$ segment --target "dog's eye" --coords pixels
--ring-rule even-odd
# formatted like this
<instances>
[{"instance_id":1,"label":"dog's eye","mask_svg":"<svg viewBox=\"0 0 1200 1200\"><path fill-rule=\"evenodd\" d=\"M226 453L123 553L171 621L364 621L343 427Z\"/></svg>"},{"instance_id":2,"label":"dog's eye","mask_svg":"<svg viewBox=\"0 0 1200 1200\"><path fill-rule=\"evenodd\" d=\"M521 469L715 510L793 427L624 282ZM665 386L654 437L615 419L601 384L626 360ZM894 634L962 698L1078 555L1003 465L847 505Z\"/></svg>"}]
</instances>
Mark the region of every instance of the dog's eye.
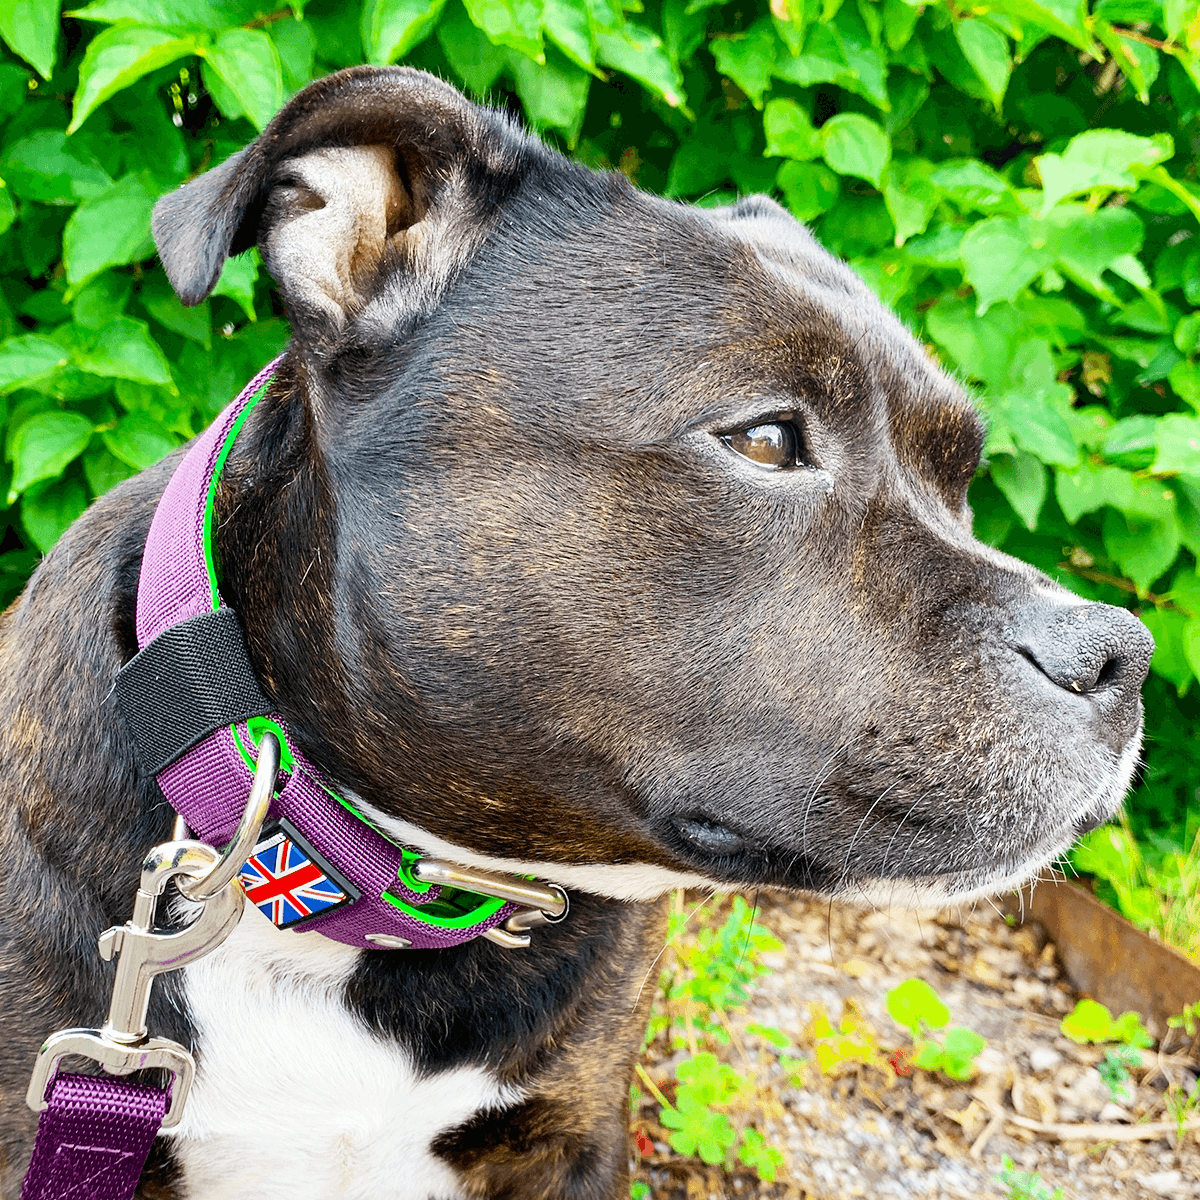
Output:
<instances>
[{"instance_id":1,"label":"dog's eye","mask_svg":"<svg viewBox=\"0 0 1200 1200\"><path fill-rule=\"evenodd\" d=\"M771 470L787 469L798 465L801 446L799 434L792 422L778 421L758 424L721 435L721 440L735 452L758 465Z\"/></svg>"}]
</instances>

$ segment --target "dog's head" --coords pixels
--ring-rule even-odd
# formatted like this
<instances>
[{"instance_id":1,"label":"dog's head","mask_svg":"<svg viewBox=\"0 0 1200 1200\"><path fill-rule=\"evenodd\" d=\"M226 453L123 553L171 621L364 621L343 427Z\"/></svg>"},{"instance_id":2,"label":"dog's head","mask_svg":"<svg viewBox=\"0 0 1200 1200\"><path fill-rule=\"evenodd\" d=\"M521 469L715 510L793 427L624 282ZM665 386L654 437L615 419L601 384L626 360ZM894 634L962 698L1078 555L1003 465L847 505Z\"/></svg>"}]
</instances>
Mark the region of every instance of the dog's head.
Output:
<instances>
[{"instance_id":1,"label":"dog's head","mask_svg":"<svg viewBox=\"0 0 1200 1200\"><path fill-rule=\"evenodd\" d=\"M633 899L696 880L946 900L1001 886L1041 867L1117 806L1135 767L1150 636L1125 610L1082 602L1034 570L974 540L967 496L985 434L971 403L859 280L770 199L707 212L659 199L569 162L433 78L411 70L360 68L318 82L297 96L253 145L159 203L154 227L165 268L185 302L208 295L227 256L257 244L280 288L296 333L284 372L291 389L272 420L304 426L311 532L281 507L297 472L271 460L272 438L260 437L253 534L289 585L259 583L277 611L242 613L267 686L316 760L390 830L425 849Z\"/></svg>"}]
</instances>

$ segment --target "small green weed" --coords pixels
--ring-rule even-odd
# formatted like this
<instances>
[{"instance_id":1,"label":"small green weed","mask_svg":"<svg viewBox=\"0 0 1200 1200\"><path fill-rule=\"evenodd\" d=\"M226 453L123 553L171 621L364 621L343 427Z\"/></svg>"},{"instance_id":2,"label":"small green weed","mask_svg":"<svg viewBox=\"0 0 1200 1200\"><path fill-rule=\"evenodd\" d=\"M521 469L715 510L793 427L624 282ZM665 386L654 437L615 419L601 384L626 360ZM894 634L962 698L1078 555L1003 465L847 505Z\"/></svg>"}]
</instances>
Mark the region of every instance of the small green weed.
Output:
<instances>
[{"instance_id":1,"label":"small green weed","mask_svg":"<svg viewBox=\"0 0 1200 1200\"><path fill-rule=\"evenodd\" d=\"M1119 1043L1118 1048L1107 1052L1097 1069L1114 1102L1127 1103L1134 1098L1131 1071L1143 1065L1139 1049L1155 1044L1138 1013L1128 1010L1115 1019L1105 1005L1086 997L1080 1000L1072 1011L1061 1022L1061 1033L1078 1044Z\"/></svg>"},{"instance_id":2,"label":"small green weed","mask_svg":"<svg viewBox=\"0 0 1200 1200\"><path fill-rule=\"evenodd\" d=\"M810 1018L804 1030L805 1040L812 1045L816 1064L823 1075L837 1076L861 1066L874 1067L884 1072L890 1080L894 1077L887 1056L880 1051L876 1032L851 999L846 999L843 1005L843 1012L836 1028L823 1005L813 1003L809 1005Z\"/></svg>"},{"instance_id":3,"label":"small green weed","mask_svg":"<svg viewBox=\"0 0 1200 1200\"><path fill-rule=\"evenodd\" d=\"M1169 1027L1175 1029L1181 1029L1188 1037L1195 1038L1200 1030L1200 1000L1186 1007L1180 1014L1169 1017L1167 1022Z\"/></svg>"},{"instance_id":4,"label":"small green weed","mask_svg":"<svg viewBox=\"0 0 1200 1200\"><path fill-rule=\"evenodd\" d=\"M744 1004L750 983L769 970L759 958L765 952L782 948L782 943L755 921L757 910L734 896L723 922L698 909L686 916L678 894L668 930L671 954L661 980L663 1003L652 1019L646 1039L664 1038L672 1049L686 1048L690 1054L676 1066L673 1100L638 1066L638 1077L661 1107L658 1118L675 1153L696 1157L708 1165L732 1169L739 1163L753 1170L764 1182L774 1182L784 1165L783 1153L769 1144L754 1122L775 1114L762 1095L748 1049L729 1021L728 1012ZM754 1039L771 1062L793 1047L789 1038L775 1027L753 1024L746 1027L746 1037ZM741 1071L719 1059L714 1049L734 1044L749 1070ZM690 918L697 920L687 946L677 944ZM641 1102L641 1092L635 1088L630 1097L635 1113Z\"/></svg>"},{"instance_id":5,"label":"small green weed","mask_svg":"<svg viewBox=\"0 0 1200 1200\"><path fill-rule=\"evenodd\" d=\"M1098 1044L1113 1042L1128 1046L1145 1048L1153 1046L1154 1040L1146 1029L1139 1014L1128 1010L1115 1019L1105 1005L1089 998L1079 1000L1074 1009L1064 1017L1061 1023L1061 1030L1064 1035L1078 1044Z\"/></svg>"},{"instance_id":6,"label":"small green weed","mask_svg":"<svg viewBox=\"0 0 1200 1200\"><path fill-rule=\"evenodd\" d=\"M995 1178L1007 1187L1008 1200L1064 1200L1063 1188L1057 1188L1052 1192L1037 1172L1021 1172L1016 1170L1014 1162L1007 1154L1002 1159L1002 1169Z\"/></svg>"},{"instance_id":7,"label":"small green weed","mask_svg":"<svg viewBox=\"0 0 1200 1200\"><path fill-rule=\"evenodd\" d=\"M923 980L913 978L887 993L887 1009L896 1022L909 1030L913 1040L912 1064L924 1070L942 1072L950 1078L961 1081L971 1080L975 1073L975 1061L987 1044L986 1039L974 1031L962 1027L948 1028L939 1040L931 1031L944 1029L949 1023L950 1013L933 988Z\"/></svg>"}]
</instances>

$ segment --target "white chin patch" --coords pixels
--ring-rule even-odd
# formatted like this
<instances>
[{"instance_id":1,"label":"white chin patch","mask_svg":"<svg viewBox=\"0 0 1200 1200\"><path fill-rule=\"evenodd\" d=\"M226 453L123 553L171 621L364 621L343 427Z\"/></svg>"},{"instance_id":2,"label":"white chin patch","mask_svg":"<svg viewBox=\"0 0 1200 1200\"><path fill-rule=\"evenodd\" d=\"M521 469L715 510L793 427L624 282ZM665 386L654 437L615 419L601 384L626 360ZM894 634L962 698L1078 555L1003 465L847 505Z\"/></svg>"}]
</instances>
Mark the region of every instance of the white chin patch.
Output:
<instances>
[{"instance_id":1,"label":"white chin patch","mask_svg":"<svg viewBox=\"0 0 1200 1200\"><path fill-rule=\"evenodd\" d=\"M563 888L626 901L642 901L656 899L676 888L711 888L723 886L701 875L640 863L616 864L564 864L484 855L440 838L409 822L384 814L352 793L345 793L347 799L366 817L390 838L399 843L417 849L429 857L445 859L456 864L521 875L530 875Z\"/></svg>"},{"instance_id":2,"label":"white chin patch","mask_svg":"<svg viewBox=\"0 0 1200 1200\"><path fill-rule=\"evenodd\" d=\"M1014 890L1030 880L1035 880L1068 850L1075 840L1071 832L1079 822L1113 810L1127 791L1137 764L1141 742L1141 730L1131 739L1117 762L1105 770L1102 778L1085 798L1074 806L1060 836L1048 839L1036 852L1022 860L998 864L993 868L910 878L855 881L839 894L839 898L862 901L877 907L903 907L915 909L933 909L964 903Z\"/></svg>"}]
</instances>

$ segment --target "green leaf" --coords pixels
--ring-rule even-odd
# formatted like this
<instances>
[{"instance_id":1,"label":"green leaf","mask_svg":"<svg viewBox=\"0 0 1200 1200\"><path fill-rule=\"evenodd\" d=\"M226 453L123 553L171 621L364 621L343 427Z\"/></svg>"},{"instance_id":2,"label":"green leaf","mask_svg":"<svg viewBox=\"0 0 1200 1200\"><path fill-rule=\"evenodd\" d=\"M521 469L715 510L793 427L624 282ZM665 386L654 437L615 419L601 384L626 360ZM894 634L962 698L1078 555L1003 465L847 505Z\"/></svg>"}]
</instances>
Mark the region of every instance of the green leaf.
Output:
<instances>
[{"instance_id":1,"label":"green leaf","mask_svg":"<svg viewBox=\"0 0 1200 1200\"><path fill-rule=\"evenodd\" d=\"M563 132L569 146L575 145L582 124L592 77L557 52L551 52L541 66L522 55L511 54L510 65L520 99L527 115L537 129L555 127Z\"/></svg>"},{"instance_id":2,"label":"green leaf","mask_svg":"<svg viewBox=\"0 0 1200 1200\"><path fill-rule=\"evenodd\" d=\"M28 62L44 79L49 80L55 66L59 25L59 0L5 0L0 6L0 35L13 51Z\"/></svg>"},{"instance_id":3,"label":"green leaf","mask_svg":"<svg viewBox=\"0 0 1200 1200\"><path fill-rule=\"evenodd\" d=\"M103 444L88 446L82 458L84 474L93 496L98 497L106 493L118 484L136 473L132 467L113 456Z\"/></svg>"},{"instance_id":4,"label":"green leaf","mask_svg":"<svg viewBox=\"0 0 1200 1200\"><path fill-rule=\"evenodd\" d=\"M438 23L436 37L450 65L469 90L481 96L490 90L508 62L506 49L493 44L471 21L462 6L456 6Z\"/></svg>"},{"instance_id":5,"label":"green leaf","mask_svg":"<svg viewBox=\"0 0 1200 1200\"><path fill-rule=\"evenodd\" d=\"M766 140L765 156L781 156L800 161L808 161L820 157L822 152L820 139L807 112L792 98L775 98L768 102L765 108L763 121Z\"/></svg>"},{"instance_id":6,"label":"green leaf","mask_svg":"<svg viewBox=\"0 0 1200 1200\"><path fill-rule=\"evenodd\" d=\"M210 296L227 296L241 307L247 318L252 323L258 321L254 303L254 293L259 261L257 250L253 248L249 251L226 259L217 283Z\"/></svg>"},{"instance_id":7,"label":"green leaf","mask_svg":"<svg viewBox=\"0 0 1200 1200\"><path fill-rule=\"evenodd\" d=\"M1046 468L1036 457L1026 452L1015 455L1001 455L994 460L989 469L989 474L1016 513L1030 530L1034 530L1047 495L1048 483Z\"/></svg>"},{"instance_id":8,"label":"green leaf","mask_svg":"<svg viewBox=\"0 0 1200 1200\"><path fill-rule=\"evenodd\" d=\"M40 551L47 554L58 539L87 507L87 497L83 486L78 480L69 478L34 488L23 497L21 504L21 522L30 538Z\"/></svg>"},{"instance_id":9,"label":"green leaf","mask_svg":"<svg viewBox=\"0 0 1200 1200\"><path fill-rule=\"evenodd\" d=\"M1097 188L1109 190L1132 190L1138 186L1138 177L1134 172L1136 168L1146 169L1171 158L1174 151L1172 139L1164 134L1149 138L1114 129L1095 129L1079 134L1070 141L1062 154L1046 154L1035 160L1043 182L1042 216L1046 214L1061 200Z\"/></svg>"},{"instance_id":10,"label":"green leaf","mask_svg":"<svg viewBox=\"0 0 1200 1200\"><path fill-rule=\"evenodd\" d=\"M1008 51L1008 40L998 29L980 19L965 19L954 22L954 33L964 56L976 73L998 112L1001 107L1012 69L1012 64Z\"/></svg>"},{"instance_id":11,"label":"green leaf","mask_svg":"<svg viewBox=\"0 0 1200 1200\"><path fill-rule=\"evenodd\" d=\"M142 470L156 463L176 448L178 442L156 422L142 412L133 412L122 417L115 429L105 430L101 435L105 446L113 456L136 470Z\"/></svg>"},{"instance_id":12,"label":"green leaf","mask_svg":"<svg viewBox=\"0 0 1200 1200\"><path fill-rule=\"evenodd\" d=\"M74 99L73 117L66 132L73 133L101 103L146 74L179 59L199 52L199 42L192 36L180 36L172 30L132 25L119 25L105 30L96 36L89 45L79 69L79 80Z\"/></svg>"},{"instance_id":13,"label":"green leaf","mask_svg":"<svg viewBox=\"0 0 1200 1200\"><path fill-rule=\"evenodd\" d=\"M965 1028L957 1027L946 1030L943 1041L944 1051L943 1071L951 1078L958 1080L969 1080L975 1075L975 1060L987 1044L986 1039L976 1032Z\"/></svg>"},{"instance_id":14,"label":"green leaf","mask_svg":"<svg viewBox=\"0 0 1200 1200\"><path fill-rule=\"evenodd\" d=\"M887 58L881 47L881 23L876 10L869 5L844 3L839 9L831 26L818 25L813 32L825 30L832 35L851 74L844 85L868 100L872 105L886 112L891 108L887 87ZM874 33L865 25L864 16L871 16ZM819 39L813 38L814 44L819 44Z\"/></svg>"},{"instance_id":15,"label":"green leaf","mask_svg":"<svg viewBox=\"0 0 1200 1200\"><path fill-rule=\"evenodd\" d=\"M42 129L20 139L10 146L0 163L0 168L8 185L23 199L52 204L72 205L96 195L112 186L113 180L81 139L70 138L61 130Z\"/></svg>"},{"instance_id":16,"label":"green leaf","mask_svg":"<svg viewBox=\"0 0 1200 1200\"><path fill-rule=\"evenodd\" d=\"M921 1031L922 1027L943 1028L949 1021L949 1011L942 1002L934 989L922 979L914 978L905 981L886 994L886 1004L889 1013L897 1023L910 1030L914 1037Z\"/></svg>"},{"instance_id":17,"label":"green leaf","mask_svg":"<svg viewBox=\"0 0 1200 1200\"><path fill-rule=\"evenodd\" d=\"M569 59L589 72L595 72L595 39L586 6L570 0L543 0L543 29L549 37Z\"/></svg>"},{"instance_id":18,"label":"green leaf","mask_svg":"<svg viewBox=\"0 0 1200 1200\"><path fill-rule=\"evenodd\" d=\"M310 23L292 18L272 22L267 31L274 44L280 60L285 94L290 96L313 80L317 38Z\"/></svg>"},{"instance_id":19,"label":"green leaf","mask_svg":"<svg viewBox=\"0 0 1200 1200\"><path fill-rule=\"evenodd\" d=\"M463 0L466 10L471 20L494 44L507 46L540 63L544 61L541 30L542 24L540 5L534 0Z\"/></svg>"},{"instance_id":20,"label":"green leaf","mask_svg":"<svg viewBox=\"0 0 1200 1200\"><path fill-rule=\"evenodd\" d=\"M1091 51L1092 40L1088 24L1087 0L998 0L993 6L997 11L1011 15L1022 22L1060 37L1083 51Z\"/></svg>"},{"instance_id":21,"label":"green leaf","mask_svg":"<svg viewBox=\"0 0 1200 1200\"><path fill-rule=\"evenodd\" d=\"M11 192L4 180L0 177L0 235L6 232L12 225L16 217L16 211ZM6 332L4 318L0 316L0 337L6 336ZM0 313L3 313L7 302L0 302Z\"/></svg>"},{"instance_id":22,"label":"green leaf","mask_svg":"<svg viewBox=\"0 0 1200 1200\"><path fill-rule=\"evenodd\" d=\"M9 338L0 344L0 396L20 388L44 382L55 376L68 363L68 354L60 345L43 337L32 334Z\"/></svg>"},{"instance_id":23,"label":"green leaf","mask_svg":"<svg viewBox=\"0 0 1200 1200\"><path fill-rule=\"evenodd\" d=\"M283 104L282 68L275 45L262 29L229 29L220 34L214 43L203 51L206 71L213 71L236 101L238 112L225 111L228 117L246 115L260 132Z\"/></svg>"},{"instance_id":24,"label":"green leaf","mask_svg":"<svg viewBox=\"0 0 1200 1200\"><path fill-rule=\"evenodd\" d=\"M922 11L921 6L911 5L904 0L883 0L883 29L885 41L890 50L899 51L907 45L914 31Z\"/></svg>"},{"instance_id":25,"label":"green leaf","mask_svg":"<svg viewBox=\"0 0 1200 1200\"><path fill-rule=\"evenodd\" d=\"M66 14L74 18L111 24L122 22L171 28L202 29L214 32L245 23L267 9L255 0L94 0L94 2ZM303 5L296 4L297 12Z\"/></svg>"},{"instance_id":26,"label":"green leaf","mask_svg":"<svg viewBox=\"0 0 1200 1200\"><path fill-rule=\"evenodd\" d=\"M1084 515L1108 506L1123 510L1133 496L1134 483L1131 473L1116 467L1085 461L1073 472L1061 470L1055 473L1055 494L1067 522L1074 524Z\"/></svg>"},{"instance_id":27,"label":"green leaf","mask_svg":"<svg viewBox=\"0 0 1200 1200\"><path fill-rule=\"evenodd\" d=\"M976 312L982 316L992 305L1005 300L1011 301L1054 261L1052 254L1044 248L1037 248L1032 243L1033 224L1030 218L992 217L972 226L963 239L960 248L964 276L976 292Z\"/></svg>"},{"instance_id":28,"label":"green leaf","mask_svg":"<svg viewBox=\"0 0 1200 1200\"><path fill-rule=\"evenodd\" d=\"M1153 466L1154 473L1160 475L1186 474L1200 479L1200 418L1178 414L1168 414L1158 423L1157 453Z\"/></svg>"},{"instance_id":29,"label":"green leaf","mask_svg":"<svg viewBox=\"0 0 1200 1200\"><path fill-rule=\"evenodd\" d=\"M1164 520L1128 519L1127 515L1108 508L1105 513L1101 529L1105 550L1121 570L1137 587L1139 594L1144 594L1151 586L1173 563L1181 546L1181 534L1178 522L1173 515Z\"/></svg>"},{"instance_id":30,"label":"green leaf","mask_svg":"<svg viewBox=\"0 0 1200 1200\"><path fill-rule=\"evenodd\" d=\"M126 275L113 272L108 272L94 278L78 292L71 307L73 320L78 325L88 329L102 329L120 316L128 301L133 283Z\"/></svg>"},{"instance_id":31,"label":"green leaf","mask_svg":"<svg viewBox=\"0 0 1200 1200\"><path fill-rule=\"evenodd\" d=\"M865 116L855 113L842 113L831 118L819 129L823 156L828 166L840 175L853 175L867 180L882 190L882 178L891 156L890 139L878 124Z\"/></svg>"},{"instance_id":32,"label":"green leaf","mask_svg":"<svg viewBox=\"0 0 1200 1200\"><path fill-rule=\"evenodd\" d=\"M146 310L157 322L170 331L197 342L204 346L206 350L211 348L212 340L210 306L207 300L198 305L189 308L182 305L162 273L152 273L144 279L138 298Z\"/></svg>"},{"instance_id":33,"label":"green leaf","mask_svg":"<svg viewBox=\"0 0 1200 1200\"><path fill-rule=\"evenodd\" d=\"M889 165L885 179L884 198L895 227L895 245L902 246L910 237L924 232L941 198L941 192L931 181L934 165L926 159L912 158L893 162Z\"/></svg>"},{"instance_id":34,"label":"green leaf","mask_svg":"<svg viewBox=\"0 0 1200 1200\"><path fill-rule=\"evenodd\" d=\"M1200 313L1193 313L1181 319L1174 329L1173 340L1178 350L1185 355L1195 355L1200 348ZM1155 332L1167 332L1164 328L1153 330Z\"/></svg>"},{"instance_id":35,"label":"green leaf","mask_svg":"<svg viewBox=\"0 0 1200 1200\"><path fill-rule=\"evenodd\" d=\"M762 108L764 93L768 86L775 66L779 45L773 24L769 18L761 18L753 24L745 34L722 36L712 39L709 44L719 71L736 83L749 98L756 108Z\"/></svg>"},{"instance_id":36,"label":"green leaf","mask_svg":"<svg viewBox=\"0 0 1200 1200\"><path fill-rule=\"evenodd\" d=\"M1154 637L1155 647L1150 666L1152 671L1175 686L1180 695L1184 694L1195 676L1183 644L1183 633L1192 625L1199 624L1181 613L1169 610L1147 607L1142 614L1142 620Z\"/></svg>"},{"instance_id":37,"label":"green leaf","mask_svg":"<svg viewBox=\"0 0 1200 1200\"><path fill-rule=\"evenodd\" d=\"M101 377L129 380L142 383L163 385L174 392L175 386L166 357L151 335L145 323L129 317L119 317L100 332L91 348L76 355L74 364L81 370Z\"/></svg>"},{"instance_id":38,"label":"green leaf","mask_svg":"<svg viewBox=\"0 0 1200 1200\"><path fill-rule=\"evenodd\" d=\"M1011 207L1013 193L1008 183L987 164L976 159L950 159L939 164L931 175L931 182L945 193L950 200L964 213L972 211L991 212L1003 206Z\"/></svg>"},{"instance_id":39,"label":"green leaf","mask_svg":"<svg viewBox=\"0 0 1200 1200\"><path fill-rule=\"evenodd\" d=\"M105 191L82 203L67 222L63 238L63 260L68 281L73 288L108 267L139 261L154 253L150 229L150 217L156 195L139 176L130 174Z\"/></svg>"},{"instance_id":40,"label":"green leaf","mask_svg":"<svg viewBox=\"0 0 1200 1200\"><path fill-rule=\"evenodd\" d=\"M1184 361L1176 364L1170 369L1167 378L1177 395L1200 413L1200 364L1192 361Z\"/></svg>"},{"instance_id":41,"label":"green leaf","mask_svg":"<svg viewBox=\"0 0 1200 1200\"><path fill-rule=\"evenodd\" d=\"M79 413L54 410L35 414L21 424L12 437L10 448L14 471L7 502L11 506L20 494L33 484L42 480L59 476L72 461L81 454L91 438L93 428L92 423Z\"/></svg>"},{"instance_id":42,"label":"green leaf","mask_svg":"<svg viewBox=\"0 0 1200 1200\"><path fill-rule=\"evenodd\" d=\"M363 45L369 62L383 64L396 62L427 37L433 30L446 4L446 0L366 0L362 8L361 27Z\"/></svg>"},{"instance_id":43,"label":"green leaf","mask_svg":"<svg viewBox=\"0 0 1200 1200\"><path fill-rule=\"evenodd\" d=\"M684 101L683 80L677 67L666 54L660 38L644 27L628 22L615 32L597 32L597 60L602 64L619 70L642 83L648 90L662 99L671 107L681 107Z\"/></svg>"},{"instance_id":44,"label":"green leaf","mask_svg":"<svg viewBox=\"0 0 1200 1200\"><path fill-rule=\"evenodd\" d=\"M1036 233L1045 238L1044 247L1058 266L1071 274L1078 282L1109 302L1120 301L1103 282L1102 275L1105 270L1114 268L1125 256L1135 255L1140 251L1145 234L1145 226L1135 213L1127 208L1108 205L1094 212L1079 204L1061 203L1037 226Z\"/></svg>"},{"instance_id":45,"label":"green leaf","mask_svg":"<svg viewBox=\"0 0 1200 1200\"><path fill-rule=\"evenodd\" d=\"M829 210L837 201L840 190L840 178L822 164L791 161L782 164L777 176L777 185L783 193L788 208L798 220L809 221Z\"/></svg>"}]
</instances>

